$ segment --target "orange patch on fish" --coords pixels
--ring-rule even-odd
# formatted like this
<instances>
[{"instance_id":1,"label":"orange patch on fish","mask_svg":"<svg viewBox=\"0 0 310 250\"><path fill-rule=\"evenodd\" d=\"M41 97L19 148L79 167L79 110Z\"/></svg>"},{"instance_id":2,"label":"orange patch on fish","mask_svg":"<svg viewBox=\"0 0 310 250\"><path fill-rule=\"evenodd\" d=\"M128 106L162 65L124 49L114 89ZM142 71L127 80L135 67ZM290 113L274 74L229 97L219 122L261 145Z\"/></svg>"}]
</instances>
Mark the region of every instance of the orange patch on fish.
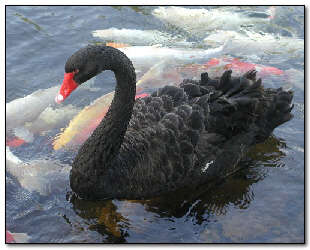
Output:
<instances>
[{"instance_id":1,"label":"orange patch on fish","mask_svg":"<svg viewBox=\"0 0 310 250\"><path fill-rule=\"evenodd\" d=\"M98 99L88 106L83 109L78 115L74 117L74 119L70 121L69 126L60 134L56 137L53 143L54 150L57 150L68 144L70 142L75 142L75 140L80 141L81 133L83 133L84 129L88 127L91 122L98 117L98 114L102 114L107 109L110 105L114 96L114 92L111 92Z\"/></svg>"},{"instance_id":2,"label":"orange patch on fish","mask_svg":"<svg viewBox=\"0 0 310 250\"><path fill-rule=\"evenodd\" d=\"M267 67L263 67L260 72L260 73L265 74L281 75L284 74L284 71L275 67L269 67L265 66Z\"/></svg>"},{"instance_id":3,"label":"orange patch on fish","mask_svg":"<svg viewBox=\"0 0 310 250\"><path fill-rule=\"evenodd\" d=\"M24 141L24 140L17 137L13 138L15 139L10 140L6 140L6 145L10 147L18 147L27 142Z\"/></svg>"},{"instance_id":4,"label":"orange patch on fish","mask_svg":"<svg viewBox=\"0 0 310 250\"><path fill-rule=\"evenodd\" d=\"M244 62L243 62L236 58L228 60L223 59L225 60L224 61L230 62L223 67L227 70L227 69L231 69L232 70L236 69L244 73L251 70L255 69L255 64Z\"/></svg>"},{"instance_id":5,"label":"orange patch on fish","mask_svg":"<svg viewBox=\"0 0 310 250\"><path fill-rule=\"evenodd\" d=\"M15 239L14 239L12 234L10 232L6 231L6 238L5 236L6 240L6 243L15 243Z\"/></svg>"},{"instance_id":6,"label":"orange patch on fish","mask_svg":"<svg viewBox=\"0 0 310 250\"><path fill-rule=\"evenodd\" d=\"M89 121L89 125L85 125L87 126L79 133L78 133L74 139L74 143L77 144L82 144L92 133L95 129L100 123L101 121L105 116L107 112L109 107L105 107L100 114L92 120Z\"/></svg>"},{"instance_id":7,"label":"orange patch on fish","mask_svg":"<svg viewBox=\"0 0 310 250\"><path fill-rule=\"evenodd\" d=\"M106 46L108 46L116 48L120 48L129 47L130 45L129 44L119 43L112 42L108 42L107 41Z\"/></svg>"},{"instance_id":8,"label":"orange patch on fish","mask_svg":"<svg viewBox=\"0 0 310 250\"><path fill-rule=\"evenodd\" d=\"M240 61L238 58L228 59L226 58L222 61L229 63L224 66L225 71L226 70L230 69L234 70L238 70L241 73L246 73L246 72L254 69L258 71L260 74L261 75L280 75L284 74L284 71L275 67L267 66L245 62Z\"/></svg>"},{"instance_id":9,"label":"orange patch on fish","mask_svg":"<svg viewBox=\"0 0 310 250\"><path fill-rule=\"evenodd\" d=\"M210 59L207 63L204 64L207 68L210 67L217 65L220 63L220 60L216 58L214 58Z\"/></svg>"},{"instance_id":10,"label":"orange patch on fish","mask_svg":"<svg viewBox=\"0 0 310 250\"><path fill-rule=\"evenodd\" d=\"M149 94L144 93L142 94L137 95L136 94L135 99L142 98L149 96Z\"/></svg>"}]
</instances>

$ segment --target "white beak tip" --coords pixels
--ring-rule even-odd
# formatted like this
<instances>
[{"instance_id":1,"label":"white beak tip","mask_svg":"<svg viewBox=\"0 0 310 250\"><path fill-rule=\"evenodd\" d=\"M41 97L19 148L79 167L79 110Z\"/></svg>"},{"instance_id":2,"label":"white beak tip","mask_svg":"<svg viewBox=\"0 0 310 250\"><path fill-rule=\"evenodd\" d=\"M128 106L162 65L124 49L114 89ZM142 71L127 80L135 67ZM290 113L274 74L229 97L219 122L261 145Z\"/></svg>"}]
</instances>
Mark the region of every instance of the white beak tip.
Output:
<instances>
[{"instance_id":1,"label":"white beak tip","mask_svg":"<svg viewBox=\"0 0 310 250\"><path fill-rule=\"evenodd\" d=\"M55 98L55 102L59 104L60 103L64 100L63 96L60 94L58 94Z\"/></svg>"}]
</instances>

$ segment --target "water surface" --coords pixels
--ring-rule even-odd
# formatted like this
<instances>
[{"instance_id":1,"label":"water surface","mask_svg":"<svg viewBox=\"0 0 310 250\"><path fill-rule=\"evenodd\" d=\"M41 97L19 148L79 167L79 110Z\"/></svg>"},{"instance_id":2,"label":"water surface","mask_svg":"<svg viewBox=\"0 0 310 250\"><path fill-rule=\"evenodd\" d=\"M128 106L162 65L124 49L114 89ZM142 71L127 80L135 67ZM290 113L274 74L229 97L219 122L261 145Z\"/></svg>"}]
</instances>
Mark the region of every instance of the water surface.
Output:
<instances>
[{"instance_id":1,"label":"water surface","mask_svg":"<svg viewBox=\"0 0 310 250\"><path fill-rule=\"evenodd\" d=\"M221 16L231 13L231 25L219 25L222 29L210 28L199 26L200 19L195 23L185 18L166 19L152 13L156 7L63 6L59 7L41 6L29 7L7 6L6 11L6 103L29 95L39 89L46 89L60 84L63 77L65 60L76 50L88 44L101 43L110 41L92 35L92 31L113 28L161 31L188 43L194 48L208 49L212 45L202 42L206 37L219 31L232 32L243 35L253 32L287 41L283 47L254 50L245 45L237 49L228 49L222 53L233 57L237 57L247 62L276 67L286 72L286 76L267 75L262 79L266 87L280 87L289 84L294 91L294 119L276 129L271 137L265 143L255 146L241 164L246 168L208 190L204 186L191 190L182 190L154 199L144 201L128 200L83 201L78 199L73 195L69 186L68 172L76 151L67 149L53 150L52 143L55 137L68 125L70 120L78 111L98 97L113 90L114 86L114 76L108 72L89 83L89 87L76 91L62 107L67 109L65 115L69 119L45 131L38 124L32 141L17 147L10 147L10 151L23 162L27 164L20 172L10 172L7 162L6 181L6 229L14 233L25 233L30 236L29 242L70 243L160 242L221 243L237 242L244 243L262 243L304 242L304 57L304 50L296 45L304 39L304 7L277 7L273 10L268 7L185 7L189 9L207 9ZM56 119L54 113L49 113L49 119ZM271 41L268 39L262 41L262 46ZM8 127L7 136L12 132ZM270 11L275 14L270 19ZM163 44L170 47L174 44ZM18 114L23 117L24 111Z\"/></svg>"}]
</instances>

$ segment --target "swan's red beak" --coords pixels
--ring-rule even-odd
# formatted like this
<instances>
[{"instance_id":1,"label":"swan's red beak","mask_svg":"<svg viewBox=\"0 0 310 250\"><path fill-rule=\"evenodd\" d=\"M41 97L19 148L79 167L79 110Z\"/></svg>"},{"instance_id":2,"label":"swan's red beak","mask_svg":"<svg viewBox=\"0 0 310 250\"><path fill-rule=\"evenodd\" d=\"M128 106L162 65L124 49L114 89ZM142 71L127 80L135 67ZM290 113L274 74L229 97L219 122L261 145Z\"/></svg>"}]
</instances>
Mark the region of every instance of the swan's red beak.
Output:
<instances>
[{"instance_id":1,"label":"swan's red beak","mask_svg":"<svg viewBox=\"0 0 310 250\"><path fill-rule=\"evenodd\" d=\"M69 73L65 73L64 75L64 79L60 89L59 94L55 97L55 101L56 103L60 103L64 101L70 94L72 91L78 87L78 85L74 80L73 78L75 74L75 72L71 72Z\"/></svg>"}]
</instances>

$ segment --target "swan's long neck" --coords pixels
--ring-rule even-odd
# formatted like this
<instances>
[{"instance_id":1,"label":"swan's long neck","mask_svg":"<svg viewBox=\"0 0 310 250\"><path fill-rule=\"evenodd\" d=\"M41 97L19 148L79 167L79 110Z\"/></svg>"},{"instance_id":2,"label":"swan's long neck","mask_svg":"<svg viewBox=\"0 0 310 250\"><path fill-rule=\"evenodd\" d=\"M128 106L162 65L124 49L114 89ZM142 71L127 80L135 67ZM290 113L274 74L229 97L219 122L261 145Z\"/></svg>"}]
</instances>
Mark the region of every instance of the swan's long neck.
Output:
<instances>
[{"instance_id":1,"label":"swan's long neck","mask_svg":"<svg viewBox=\"0 0 310 250\"><path fill-rule=\"evenodd\" d=\"M105 60L102 62L104 70L111 70L114 72L117 83L116 85L114 98L107 114L85 143L81 147L77 156L74 161L72 171L77 171L81 174L90 171L99 176L112 164L119 153L129 121L130 120L135 99L136 87L136 77L134 68L131 62L123 53L110 47L111 53L105 55Z\"/></svg>"},{"instance_id":2,"label":"swan's long neck","mask_svg":"<svg viewBox=\"0 0 310 250\"><path fill-rule=\"evenodd\" d=\"M126 130L132 114L133 106L135 101L136 85L136 77L134 69L131 62L127 57L123 56L121 60L116 61L116 69L112 69L114 72L117 84L116 85L114 98L107 114L100 124L96 130L96 133L100 134L103 140L109 144L106 152L107 153L107 159L103 162L109 161L118 154L120 147L123 141Z\"/></svg>"}]
</instances>

